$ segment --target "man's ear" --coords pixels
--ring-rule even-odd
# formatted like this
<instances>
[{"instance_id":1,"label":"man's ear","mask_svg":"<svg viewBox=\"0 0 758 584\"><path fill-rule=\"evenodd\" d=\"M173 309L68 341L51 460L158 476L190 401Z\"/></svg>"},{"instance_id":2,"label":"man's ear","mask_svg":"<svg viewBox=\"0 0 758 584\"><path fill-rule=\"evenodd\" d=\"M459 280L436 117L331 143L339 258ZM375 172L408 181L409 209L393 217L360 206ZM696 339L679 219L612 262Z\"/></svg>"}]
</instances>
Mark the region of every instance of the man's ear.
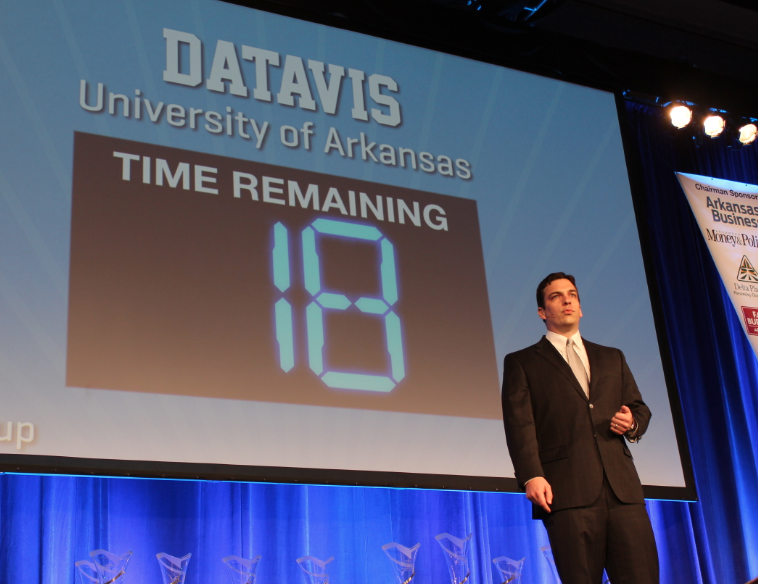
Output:
<instances>
[{"instance_id":1,"label":"man's ear","mask_svg":"<svg viewBox=\"0 0 758 584\"><path fill-rule=\"evenodd\" d=\"M582 317L583 317L583 315L582 310L580 305L579 310L579 316Z\"/></svg>"},{"instance_id":2,"label":"man's ear","mask_svg":"<svg viewBox=\"0 0 758 584\"><path fill-rule=\"evenodd\" d=\"M546 320L546 316L543 308L542 307L538 307L538 314L539 316L543 321Z\"/></svg>"}]
</instances>

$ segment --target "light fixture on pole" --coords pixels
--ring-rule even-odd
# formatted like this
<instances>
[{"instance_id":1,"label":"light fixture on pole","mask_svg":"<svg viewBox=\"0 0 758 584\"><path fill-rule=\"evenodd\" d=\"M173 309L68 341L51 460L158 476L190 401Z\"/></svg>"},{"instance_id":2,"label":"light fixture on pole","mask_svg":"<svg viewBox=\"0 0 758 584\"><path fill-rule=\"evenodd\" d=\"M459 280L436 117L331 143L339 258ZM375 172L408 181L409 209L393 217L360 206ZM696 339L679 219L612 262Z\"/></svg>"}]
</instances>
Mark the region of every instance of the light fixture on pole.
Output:
<instances>
[{"instance_id":1,"label":"light fixture on pole","mask_svg":"<svg viewBox=\"0 0 758 584\"><path fill-rule=\"evenodd\" d=\"M711 110L704 115L702 123L703 131L705 135L711 138L716 138L722 134L726 126L726 121L723 115L719 111Z\"/></svg>"},{"instance_id":2,"label":"light fixture on pole","mask_svg":"<svg viewBox=\"0 0 758 584\"><path fill-rule=\"evenodd\" d=\"M673 126L678 129L682 129L689 125L692 120L693 114L692 109L683 103L677 102L673 102L667 109L668 118Z\"/></svg>"},{"instance_id":3,"label":"light fixture on pole","mask_svg":"<svg viewBox=\"0 0 758 584\"><path fill-rule=\"evenodd\" d=\"M753 143L758 135L758 127L754 121L749 119L741 119L738 123L735 129L735 133L738 140L742 145L748 145Z\"/></svg>"}]
</instances>

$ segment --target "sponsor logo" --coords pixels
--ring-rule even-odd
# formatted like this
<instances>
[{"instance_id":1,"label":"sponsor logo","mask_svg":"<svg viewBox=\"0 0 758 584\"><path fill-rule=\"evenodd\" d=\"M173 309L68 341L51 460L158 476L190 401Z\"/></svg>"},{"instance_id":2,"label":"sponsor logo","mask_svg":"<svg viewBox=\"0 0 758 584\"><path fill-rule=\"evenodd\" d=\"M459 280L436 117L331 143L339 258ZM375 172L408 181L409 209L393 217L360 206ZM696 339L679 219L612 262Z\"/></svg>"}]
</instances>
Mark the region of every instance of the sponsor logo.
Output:
<instances>
[{"instance_id":1,"label":"sponsor logo","mask_svg":"<svg viewBox=\"0 0 758 584\"><path fill-rule=\"evenodd\" d=\"M758 282L758 273L751 263L748 259L744 254L738 269L737 280L745 282Z\"/></svg>"},{"instance_id":2,"label":"sponsor logo","mask_svg":"<svg viewBox=\"0 0 758 584\"><path fill-rule=\"evenodd\" d=\"M731 232L726 232L713 229L705 229L705 237L707 242L724 243L730 245L733 247L740 246L758 248L758 236Z\"/></svg>"},{"instance_id":3,"label":"sponsor logo","mask_svg":"<svg viewBox=\"0 0 758 584\"><path fill-rule=\"evenodd\" d=\"M758 308L748 307L741 307L746 326L746 332L750 335L754 335L758 336Z\"/></svg>"}]
</instances>

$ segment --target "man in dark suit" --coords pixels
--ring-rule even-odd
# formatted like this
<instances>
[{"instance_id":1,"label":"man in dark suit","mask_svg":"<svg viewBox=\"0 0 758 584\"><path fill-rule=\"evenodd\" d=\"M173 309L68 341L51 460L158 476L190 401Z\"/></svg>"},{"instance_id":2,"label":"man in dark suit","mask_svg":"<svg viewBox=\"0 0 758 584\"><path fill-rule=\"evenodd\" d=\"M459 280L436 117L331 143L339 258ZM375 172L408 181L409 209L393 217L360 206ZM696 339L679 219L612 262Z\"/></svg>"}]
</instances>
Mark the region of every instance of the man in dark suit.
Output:
<instances>
[{"instance_id":1,"label":"man in dark suit","mask_svg":"<svg viewBox=\"0 0 758 584\"><path fill-rule=\"evenodd\" d=\"M584 341L578 331L582 312L574 278L559 271L546 277L537 288L538 315L546 322L547 334L537 344L505 357L502 399L506 437L518 482L533 505L533 517L542 519L548 533L557 569L563 584L601 584L604 566L612 584L655 584L659 581L657 552L640 482L626 441L637 442L647 429L651 414L644 402L621 351Z\"/></svg>"}]
</instances>

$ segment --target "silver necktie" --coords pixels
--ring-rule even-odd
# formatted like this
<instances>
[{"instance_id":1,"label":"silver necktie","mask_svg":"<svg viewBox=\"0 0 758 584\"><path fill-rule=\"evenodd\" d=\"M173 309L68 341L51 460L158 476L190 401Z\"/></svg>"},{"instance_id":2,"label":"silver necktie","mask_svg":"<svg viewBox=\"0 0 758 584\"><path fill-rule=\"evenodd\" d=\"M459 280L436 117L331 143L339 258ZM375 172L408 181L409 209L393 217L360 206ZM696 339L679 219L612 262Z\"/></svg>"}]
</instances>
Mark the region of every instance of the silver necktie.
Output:
<instances>
[{"instance_id":1,"label":"silver necktie","mask_svg":"<svg viewBox=\"0 0 758 584\"><path fill-rule=\"evenodd\" d=\"M575 348L575 344L572 339L568 339L566 348L567 360L574 374L585 393L585 394L589 399L589 383L586 370Z\"/></svg>"}]
</instances>

